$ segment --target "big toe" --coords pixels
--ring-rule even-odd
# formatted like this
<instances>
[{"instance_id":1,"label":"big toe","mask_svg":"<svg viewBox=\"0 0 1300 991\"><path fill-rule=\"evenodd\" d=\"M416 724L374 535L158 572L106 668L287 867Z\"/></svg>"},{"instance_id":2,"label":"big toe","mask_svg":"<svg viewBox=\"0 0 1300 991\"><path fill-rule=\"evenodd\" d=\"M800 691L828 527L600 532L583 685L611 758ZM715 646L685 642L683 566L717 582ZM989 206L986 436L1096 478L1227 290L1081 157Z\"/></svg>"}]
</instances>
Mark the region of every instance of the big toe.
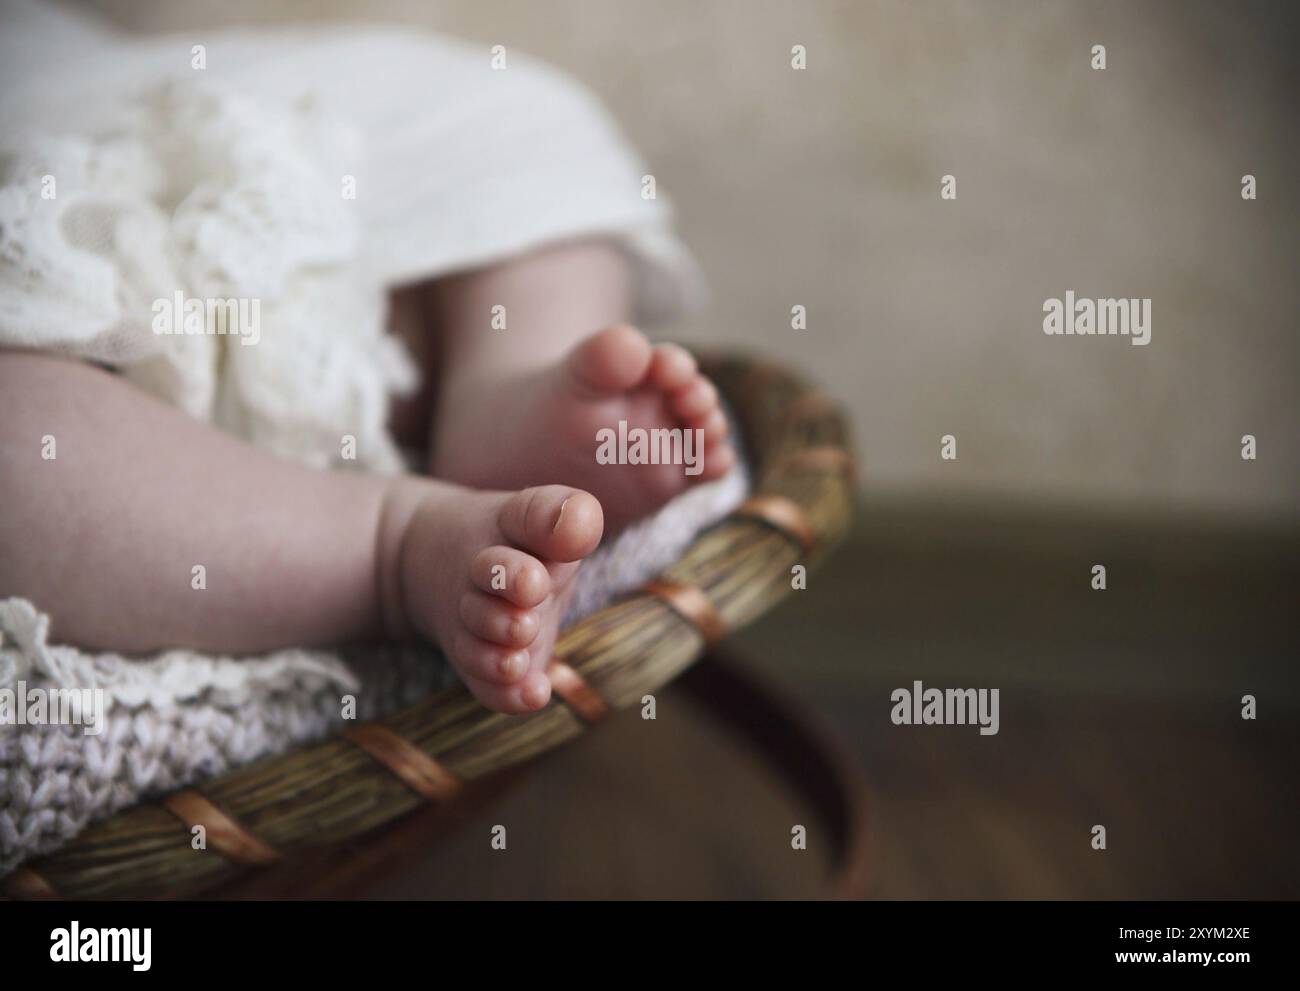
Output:
<instances>
[{"instance_id":1,"label":"big toe","mask_svg":"<svg viewBox=\"0 0 1300 991\"><path fill-rule=\"evenodd\" d=\"M523 490L510 496L500 511L498 521L504 535L512 543L543 558L558 562L570 562L579 560L592 552L599 543L603 529L603 511L595 497L581 490L561 485L544 485Z\"/></svg>"},{"instance_id":2,"label":"big toe","mask_svg":"<svg viewBox=\"0 0 1300 991\"><path fill-rule=\"evenodd\" d=\"M653 351L648 339L639 331L629 325L616 325L593 335L575 347L568 357L566 367L572 382L581 392L603 396L626 392L641 383L650 367Z\"/></svg>"}]
</instances>

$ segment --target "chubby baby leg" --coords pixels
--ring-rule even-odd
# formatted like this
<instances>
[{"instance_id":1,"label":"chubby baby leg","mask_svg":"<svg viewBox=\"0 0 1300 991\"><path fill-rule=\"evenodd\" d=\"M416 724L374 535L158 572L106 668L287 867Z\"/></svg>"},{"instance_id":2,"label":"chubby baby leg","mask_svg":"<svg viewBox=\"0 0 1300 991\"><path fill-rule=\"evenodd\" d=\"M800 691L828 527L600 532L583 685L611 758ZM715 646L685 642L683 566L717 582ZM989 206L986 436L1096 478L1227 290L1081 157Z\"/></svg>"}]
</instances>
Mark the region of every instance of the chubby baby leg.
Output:
<instances>
[{"instance_id":1,"label":"chubby baby leg","mask_svg":"<svg viewBox=\"0 0 1300 991\"><path fill-rule=\"evenodd\" d=\"M479 700L502 712L522 712L545 706L551 690L544 670L578 561L601 540L601 510L593 497L572 488L552 486L520 492L479 492L421 477L392 478L309 469L271 456L160 403L117 377L82 363L38 354L0 351L0 389L10 407L0 426L0 594L28 597L53 616L55 639L86 648L136 653L180 646L221 653L256 653L279 648L416 636L439 644Z\"/></svg>"}]
</instances>

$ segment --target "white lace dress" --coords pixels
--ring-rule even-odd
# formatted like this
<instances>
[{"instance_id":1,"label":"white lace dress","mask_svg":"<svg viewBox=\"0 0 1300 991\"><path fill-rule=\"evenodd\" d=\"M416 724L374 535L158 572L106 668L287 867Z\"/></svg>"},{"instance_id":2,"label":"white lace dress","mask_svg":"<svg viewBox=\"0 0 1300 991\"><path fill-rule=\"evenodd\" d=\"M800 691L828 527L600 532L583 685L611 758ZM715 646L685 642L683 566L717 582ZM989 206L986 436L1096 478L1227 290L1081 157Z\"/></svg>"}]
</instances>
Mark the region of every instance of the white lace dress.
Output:
<instances>
[{"instance_id":1,"label":"white lace dress","mask_svg":"<svg viewBox=\"0 0 1300 991\"><path fill-rule=\"evenodd\" d=\"M350 470L397 471L401 460L384 426L389 397L416 384L416 370L384 326L384 300L390 286L496 261L550 241L594 233L616 238L633 262L640 320L653 321L689 303L700 290L694 265L670 232L665 199L642 196L644 169L599 105L579 85L522 55L402 30L327 27L134 37L35 3L0 0L0 346L48 350L110 365L136 386L260 447L307 464ZM378 649L357 653L290 649L259 658L212 657L179 650L144 659L92 654L47 643L48 620L36 602L0 599L0 691L26 685L105 688L109 707L104 733L89 737L76 727L0 727L0 872L60 844L91 821L137 800L326 734L339 725L341 693L356 694L361 719L386 711L448 680L445 668L430 651ZM599 607L676 559L698 528L742 499L746 482L740 474L695 490L599 552L584 570L570 619ZM187 299L257 299L258 345L245 348L237 335L154 333L155 303L179 292ZM355 436L356 461L341 460L339 439Z\"/></svg>"}]
</instances>

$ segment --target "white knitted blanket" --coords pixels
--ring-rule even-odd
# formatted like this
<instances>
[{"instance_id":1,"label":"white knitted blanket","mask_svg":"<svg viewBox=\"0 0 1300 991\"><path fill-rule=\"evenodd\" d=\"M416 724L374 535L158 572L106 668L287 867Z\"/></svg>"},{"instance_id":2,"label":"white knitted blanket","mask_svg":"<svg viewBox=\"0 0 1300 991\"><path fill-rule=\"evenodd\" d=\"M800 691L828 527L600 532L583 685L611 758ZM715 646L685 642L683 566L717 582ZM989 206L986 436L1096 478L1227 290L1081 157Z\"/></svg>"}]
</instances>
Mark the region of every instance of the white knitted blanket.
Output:
<instances>
[{"instance_id":1,"label":"white knitted blanket","mask_svg":"<svg viewBox=\"0 0 1300 991\"><path fill-rule=\"evenodd\" d=\"M581 87L519 53L386 29L325 27L128 37L55 6L0 0L0 346L44 349L110 365L136 386L262 448L305 463L342 470L397 471L401 460L384 424L391 397L415 383L414 366L383 326L388 287L482 265L562 238L599 234L619 242L633 263L641 321L669 314L699 294L697 270L671 233L663 194L643 196L645 170L598 104ZM341 725L341 695L353 694L361 720L391 710L448 681L448 670L434 652L384 648L362 651L287 650L242 660L173 650L149 659L87 654L47 642L48 622L36 603L0 599L0 689L103 688L108 710L103 733L87 736L79 726L0 726L0 872L63 843L90 822L131 803L322 736ZM697 530L741 501L747 482L740 474L686 494L586 562L570 617L589 612L674 561ZM159 335L153 305L179 292L189 299L257 299L261 337L253 348L231 334ZM340 438L351 435L356 458L343 460Z\"/></svg>"}]
</instances>

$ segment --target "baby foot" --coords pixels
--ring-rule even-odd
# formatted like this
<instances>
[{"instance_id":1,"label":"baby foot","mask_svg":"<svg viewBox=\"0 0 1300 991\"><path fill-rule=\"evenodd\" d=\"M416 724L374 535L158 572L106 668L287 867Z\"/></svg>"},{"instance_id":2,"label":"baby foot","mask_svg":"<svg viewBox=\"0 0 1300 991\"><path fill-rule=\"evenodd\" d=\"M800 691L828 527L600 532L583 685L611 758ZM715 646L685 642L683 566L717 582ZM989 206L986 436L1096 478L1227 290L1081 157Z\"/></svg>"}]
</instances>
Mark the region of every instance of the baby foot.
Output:
<instances>
[{"instance_id":1,"label":"baby foot","mask_svg":"<svg viewBox=\"0 0 1300 991\"><path fill-rule=\"evenodd\" d=\"M598 545L602 531L602 508L590 494L555 484L512 493L479 492L431 482L400 488L386 510L387 552L388 629L399 636L413 631L438 644L474 696L489 708L506 713L524 713L545 707L552 689L545 671L580 560Z\"/></svg>"},{"instance_id":2,"label":"baby foot","mask_svg":"<svg viewBox=\"0 0 1300 991\"><path fill-rule=\"evenodd\" d=\"M603 508L607 532L611 533L652 512L692 484L721 477L734 466L735 454L727 440L728 426L714 385L701 374L689 352L673 344L652 345L638 330L620 324L581 341L560 363L537 372L491 380L451 379L444 386L434 427L432 474L470 486L496 488L555 483L578 486L596 496ZM682 431L673 449L679 463L637 463L636 437L664 441L663 428Z\"/></svg>"}]
</instances>

